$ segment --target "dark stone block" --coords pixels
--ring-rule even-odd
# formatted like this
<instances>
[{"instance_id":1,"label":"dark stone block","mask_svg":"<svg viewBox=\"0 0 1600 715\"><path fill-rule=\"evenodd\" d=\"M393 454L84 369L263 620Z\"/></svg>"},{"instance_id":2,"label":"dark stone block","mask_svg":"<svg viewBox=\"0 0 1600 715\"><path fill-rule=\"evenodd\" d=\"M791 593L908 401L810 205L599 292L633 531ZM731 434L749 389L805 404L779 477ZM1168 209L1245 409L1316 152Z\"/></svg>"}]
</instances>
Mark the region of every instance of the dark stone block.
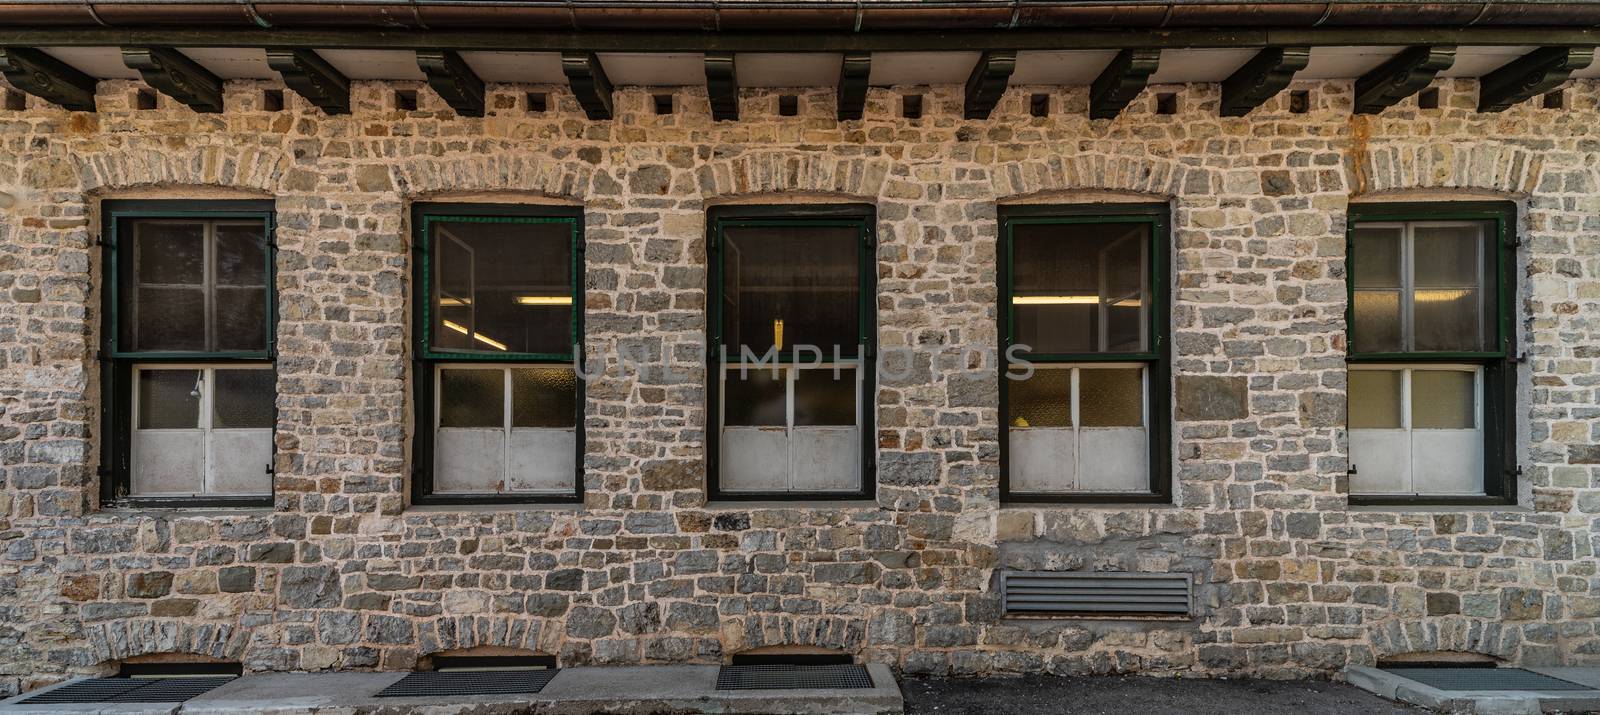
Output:
<instances>
[{"instance_id":1,"label":"dark stone block","mask_svg":"<svg viewBox=\"0 0 1600 715\"><path fill-rule=\"evenodd\" d=\"M1176 380L1176 415L1178 420L1186 421L1233 420L1248 418L1248 391L1246 377L1194 376L1179 376Z\"/></svg>"}]
</instances>

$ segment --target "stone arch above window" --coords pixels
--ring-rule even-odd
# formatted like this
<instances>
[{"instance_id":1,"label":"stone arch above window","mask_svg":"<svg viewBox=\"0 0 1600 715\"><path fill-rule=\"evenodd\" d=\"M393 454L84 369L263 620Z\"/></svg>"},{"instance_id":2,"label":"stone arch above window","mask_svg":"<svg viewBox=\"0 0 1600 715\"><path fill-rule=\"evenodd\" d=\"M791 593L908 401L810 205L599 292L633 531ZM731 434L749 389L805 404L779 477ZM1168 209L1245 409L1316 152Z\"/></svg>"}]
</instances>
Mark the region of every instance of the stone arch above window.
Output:
<instances>
[{"instance_id":1,"label":"stone arch above window","mask_svg":"<svg viewBox=\"0 0 1600 715\"><path fill-rule=\"evenodd\" d=\"M739 653L779 646L848 654L858 653L864 643L866 622L861 619L819 616L760 615L725 621L721 630L724 653Z\"/></svg>"},{"instance_id":2,"label":"stone arch above window","mask_svg":"<svg viewBox=\"0 0 1600 715\"><path fill-rule=\"evenodd\" d=\"M156 186L193 187L223 187L254 190L268 197L279 190L289 165L288 157L280 152L224 146L205 146L184 150L174 150L169 148L116 150L78 156L74 160L79 186L87 193L100 194L121 189ZM47 185L65 180L60 166L49 170L42 165L32 169L38 177L54 176L50 182L34 182L40 188L69 188L65 185ZM65 158L51 158L40 162L63 162Z\"/></svg>"},{"instance_id":3,"label":"stone arch above window","mask_svg":"<svg viewBox=\"0 0 1600 715\"><path fill-rule=\"evenodd\" d=\"M190 654L216 660L238 661L246 648L247 634L233 623L197 623L181 620L146 618L135 618L108 622L87 628L85 633L96 662L121 661L141 656L161 654Z\"/></svg>"},{"instance_id":4,"label":"stone arch above window","mask_svg":"<svg viewBox=\"0 0 1600 715\"><path fill-rule=\"evenodd\" d=\"M1509 625L1494 621L1459 617L1447 617L1415 620L1387 620L1369 628L1369 638L1375 657L1380 660L1411 653L1448 651L1481 654L1505 661L1516 662L1523 635L1521 627L1515 624Z\"/></svg>"},{"instance_id":5,"label":"stone arch above window","mask_svg":"<svg viewBox=\"0 0 1600 715\"><path fill-rule=\"evenodd\" d=\"M769 152L743 155L710 163L699 168L696 175L698 188L704 198L729 197L768 194L809 194L872 200L878 197L889 175L890 161L880 157L837 157L826 154Z\"/></svg>"},{"instance_id":6,"label":"stone arch above window","mask_svg":"<svg viewBox=\"0 0 1600 715\"><path fill-rule=\"evenodd\" d=\"M1039 194L1076 191L1105 191L1135 193L1158 199L1180 195L1187 187L1202 191L1210 190L1212 183L1203 169L1191 168L1167 159L1145 157L1085 156L1077 157L1057 156L1048 159L1000 165L993 168L991 178L995 195L1005 200ZM1202 182L1194 188L1187 185L1196 181Z\"/></svg>"},{"instance_id":7,"label":"stone arch above window","mask_svg":"<svg viewBox=\"0 0 1600 715\"><path fill-rule=\"evenodd\" d=\"M559 159L497 155L474 155L445 158L419 157L393 165L375 164L355 167L357 188L372 191L394 190L409 197L433 198L448 192L516 192L555 198L582 200L593 194L608 193L601 184L612 179L602 172L597 172L592 165L574 158Z\"/></svg>"},{"instance_id":8,"label":"stone arch above window","mask_svg":"<svg viewBox=\"0 0 1600 715\"><path fill-rule=\"evenodd\" d=\"M1353 175L1354 193L1360 195L1408 189L1477 189L1515 197L1528 196L1537 186L1543 170L1543 161L1537 154L1517 147L1482 143L1412 145L1396 143L1370 147L1354 156L1350 169Z\"/></svg>"},{"instance_id":9,"label":"stone arch above window","mask_svg":"<svg viewBox=\"0 0 1600 715\"><path fill-rule=\"evenodd\" d=\"M448 652L487 648L504 649L536 653L549 653L560 649L542 642L545 636L559 640L560 628L545 628L543 619L479 616L461 616L456 617L442 617L419 623L417 627L417 653L424 656Z\"/></svg>"}]
</instances>

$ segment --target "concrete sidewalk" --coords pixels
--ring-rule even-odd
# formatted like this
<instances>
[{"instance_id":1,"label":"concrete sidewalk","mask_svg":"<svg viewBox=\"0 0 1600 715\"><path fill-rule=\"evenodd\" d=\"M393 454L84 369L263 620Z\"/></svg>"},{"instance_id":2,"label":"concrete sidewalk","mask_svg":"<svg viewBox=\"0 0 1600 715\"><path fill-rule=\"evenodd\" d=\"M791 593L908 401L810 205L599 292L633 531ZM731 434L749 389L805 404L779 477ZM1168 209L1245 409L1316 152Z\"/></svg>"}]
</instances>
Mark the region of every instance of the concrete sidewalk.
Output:
<instances>
[{"instance_id":1,"label":"concrete sidewalk","mask_svg":"<svg viewBox=\"0 0 1600 715\"><path fill-rule=\"evenodd\" d=\"M701 713L769 713L775 715L897 715L903 711L902 695L889 667L871 663L872 688L720 691L715 688L719 667L712 665L565 668L538 694L379 698L374 694L403 677L406 673L265 674L244 676L183 703L26 704L18 702L68 683L34 691L0 702L0 713L40 715L363 715L369 713L446 715L470 713L474 715L587 715L594 712L616 715L689 715Z\"/></svg>"},{"instance_id":2,"label":"concrete sidewalk","mask_svg":"<svg viewBox=\"0 0 1600 715\"><path fill-rule=\"evenodd\" d=\"M1453 714L1510 715L1540 715L1544 713L1600 713L1600 667L1526 667L1528 671L1587 686L1591 690L1445 690L1412 680L1394 671L1368 667L1350 667L1344 673L1351 684L1384 697Z\"/></svg>"}]
</instances>

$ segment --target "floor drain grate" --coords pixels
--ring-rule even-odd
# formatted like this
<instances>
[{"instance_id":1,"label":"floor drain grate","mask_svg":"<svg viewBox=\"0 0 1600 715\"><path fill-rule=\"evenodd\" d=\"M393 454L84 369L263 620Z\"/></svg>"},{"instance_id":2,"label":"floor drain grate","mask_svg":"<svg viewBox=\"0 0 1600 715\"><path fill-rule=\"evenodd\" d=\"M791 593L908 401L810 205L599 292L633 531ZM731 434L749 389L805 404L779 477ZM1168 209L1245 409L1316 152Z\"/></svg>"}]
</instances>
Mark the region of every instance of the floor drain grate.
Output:
<instances>
[{"instance_id":1,"label":"floor drain grate","mask_svg":"<svg viewBox=\"0 0 1600 715\"><path fill-rule=\"evenodd\" d=\"M769 664L765 665L732 665L722 666L718 674L716 689L724 690L873 688L872 679L866 668L860 665L842 664L812 665Z\"/></svg>"},{"instance_id":2,"label":"floor drain grate","mask_svg":"<svg viewBox=\"0 0 1600 715\"><path fill-rule=\"evenodd\" d=\"M559 669L538 670L429 672L418 672L409 674L379 692L376 697L408 697L455 696L538 693L555 677Z\"/></svg>"},{"instance_id":3,"label":"floor drain grate","mask_svg":"<svg viewBox=\"0 0 1600 715\"><path fill-rule=\"evenodd\" d=\"M232 676L209 676L205 677L179 677L152 679L134 678L97 678L80 681L19 701L24 704L137 703L169 703L184 702L234 680Z\"/></svg>"},{"instance_id":4,"label":"floor drain grate","mask_svg":"<svg viewBox=\"0 0 1600 715\"><path fill-rule=\"evenodd\" d=\"M1506 690L1531 691L1585 691L1594 689L1585 685L1517 668L1392 667L1382 669L1386 672L1441 690L1450 691L1483 691Z\"/></svg>"}]
</instances>

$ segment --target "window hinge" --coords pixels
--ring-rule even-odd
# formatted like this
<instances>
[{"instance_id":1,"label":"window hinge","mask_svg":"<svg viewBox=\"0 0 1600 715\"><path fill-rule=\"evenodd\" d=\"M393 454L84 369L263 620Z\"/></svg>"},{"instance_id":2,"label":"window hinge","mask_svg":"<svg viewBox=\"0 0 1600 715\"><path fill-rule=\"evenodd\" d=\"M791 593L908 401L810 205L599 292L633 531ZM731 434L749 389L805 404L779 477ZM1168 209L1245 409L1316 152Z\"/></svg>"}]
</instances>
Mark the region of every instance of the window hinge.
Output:
<instances>
[{"instance_id":1,"label":"window hinge","mask_svg":"<svg viewBox=\"0 0 1600 715\"><path fill-rule=\"evenodd\" d=\"M101 234L95 234L91 240L91 246L101 247L106 245Z\"/></svg>"},{"instance_id":2,"label":"window hinge","mask_svg":"<svg viewBox=\"0 0 1600 715\"><path fill-rule=\"evenodd\" d=\"M1510 359L1511 364L1525 364L1528 360L1526 352L1519 352Z\"/></svg>"},{"instance_id":3,"label":"window hinge","mask_svg":"<svg viewBox=\"0 0 1600 715\"><path fill-rule=\"evenodd\" d=\"M864 231L864 239L868 248L876 248L876 238L875 231L868 229Z\"/></svg>"},{"instance_id":4,"label":"window hinge","mask_svg":"<svg viewBox=\"0 0 1600 715\"><path fill-rule=\"evenodd\" d=\"M1354 476L1358 474L1357 465L1352 463L1347 470L1347 475Z\"/></svg>"}]
</instances>

